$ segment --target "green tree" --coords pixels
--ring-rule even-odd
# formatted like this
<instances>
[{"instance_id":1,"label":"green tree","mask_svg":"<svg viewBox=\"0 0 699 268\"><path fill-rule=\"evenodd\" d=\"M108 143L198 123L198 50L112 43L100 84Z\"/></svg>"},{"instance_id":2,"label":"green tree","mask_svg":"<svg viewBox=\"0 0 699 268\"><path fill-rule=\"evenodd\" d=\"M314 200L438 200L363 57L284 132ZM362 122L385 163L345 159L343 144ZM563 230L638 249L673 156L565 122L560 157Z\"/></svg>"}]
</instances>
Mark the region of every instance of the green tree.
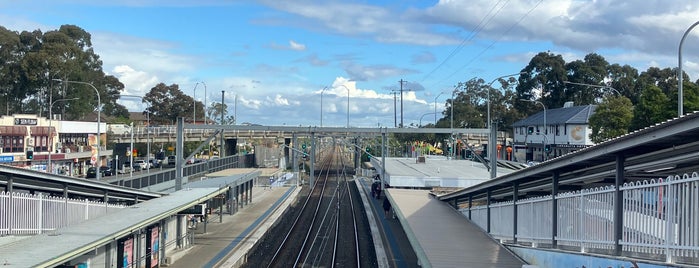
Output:
<instances>
[{"instance_id":1,"label":"green tree","mask_svg":"<svg viewBox=\"0 0 699 268\"><path fill-rule=\"evenodd\" d=\"M634 108L634 117L631 123L630 130L637 130L663 121L673 117L676 113L674 108L666 95L662 92L660 88L651 84L641 92L641 96L638 103Z\"/></svg>"},{"instance_id":2,"label":"green tree","mask_svg":"<svg viewBox=\"0 0 699 268\"><path fill-rule=\"evenodd\" d=\"M602 83L602 82L606 77L609 64L603 57L594 53L592 53L585 56L584 60L577 60L566 64L566 69L568 74L567 81L576 83L597 85ZM575 105L580 105L597 104L602 99L605 94L605 89L579 85L569 85L566 87L573 90L567 90L565 95L567 101L573 101Z\"/></svg>"},{"instance_id":3,"label":"green tree","mask_svg":"<svg viewBox=\"0 0 699 268\"><path fill-rule=\"evenodd\" d=\"M630 99L622 96L611 96L604 99L597 107L594 114L590 116L589 123L592 130L590 137L593 142L598 143L616 137L627 134L633 117L633 111Z\"/></svg>"},{"instance_id":4,"label":"green tree","mask_svg":"<svg viewBox=\"0 0 699 268\"><path fill-rule=\"evenodd\" d=\"M517 95L517 99L539 100L548 107L562 107L567 100L564 82L567 78L565 63L561 55L555 55L549 52L541 52L530 60L529 64L521 71L526 73L519 76L519 83L516 88ZM514 102L515 108L527 114L533 113L534 106L520 102Z\"/></svg>"},{"instance_id":5,"label":"green tree","mask_svg":"<svg viewBox=\"0 0 699 268\"><path fill-rule=\"evenodd\" d=\"M21 93L21 87L18 85L22 58L21 43L17 33L0 26L0 61L3 64L0 64L0 92L3 96L1 105L3 110L8 114L18 110L26 94Z\"/></svg>"},{"instance_id":6,"label":"green tree","mask_svg":"<svg viewBox=\"0 0 699 268\"><path fill-rule=\"evenodd\" d=\"M485 82L479 78L473 78L468 81L460 84L459 89L453 100L453 106L451 102L447 107L447 109L451 118L452 111L451 110L453 107L453 127L456 128L484 128L486 124L486 94L487 94ZM452 122L450 117L449 127L452 127Z\"/></svg>"},{"instance_id":7,"label":"green tree","mask_svg":"<svg viewBox=\"0 0 699 268\"><path fill-rule=\"evenodd\" d=\"M500 86L491 88L490 101L490 108L491 120L497 123L498 131L503 131L512 132L512 124L522 118L521 114L515 110L513 105L517 101L516 96L516 92L514 91L514 87L517 83L517 81L513 76L505 79L501 79L493 84Z\"/></svg>"},{"instance_id":8,"label":"green tree","mask_svg":"<svg viewBox=\"0 0 699 268\"><path fill-rule=\"evenodd\" d=\"M159 83L154 87L144 96L144 100L150 102L152 106L146 110L151 113L151 123L166 124L175 124L178 117L190 118L193 113L193 109L194 99L182 92L177 84L173 84L168 86L163 83ZM197 102L196 106L200 108L202 107L202 102ZM203 114L203 107L202 109L200 114Z\"/></svg>"},{"instance_id":9,"label":"green tree","mask_svg":"<svg viewBox=\"0 0 699 268\"><path fill-rule=\"evenodd\" d=\"M615 89L618 90L621 95L626 97L630 99L633 105L636 105L638 102L640 94L636 91L635 84L639 77L638 70L628 65L611 64L608 68L607 78L610 80L610 86Z\"/></svg>"},{"instance_id":10,"label":"green tree","mask_svg":"<svg viewBox=\"0 0 699 268\"><path fill-rule=\"evenodd\" d=\"M228 110L228 106L224 103L222 104L217 102L213 102L207 109L207 114L208 118L217 124L221 124L221 116L223 112L223 124L230 125L235 123L235 119L233 115L229 115Z\"/></svg>"}]
</instances>

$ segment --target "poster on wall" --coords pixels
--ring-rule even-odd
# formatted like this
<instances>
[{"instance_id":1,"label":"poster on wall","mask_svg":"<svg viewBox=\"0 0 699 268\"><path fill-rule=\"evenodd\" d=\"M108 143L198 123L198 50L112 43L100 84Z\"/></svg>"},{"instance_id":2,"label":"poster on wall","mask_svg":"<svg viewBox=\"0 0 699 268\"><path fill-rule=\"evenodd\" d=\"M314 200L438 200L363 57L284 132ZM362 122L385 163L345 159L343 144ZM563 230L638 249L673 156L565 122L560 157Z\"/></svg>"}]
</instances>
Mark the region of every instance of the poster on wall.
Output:
<instances>
[{"instance_id":1,"label":"poster on wall","mask_svg":"<svg viewBox=\"0 0 699 268\"><path fill-rule=\"evenodd\" d=\"M158 267L159 247L159 227L154 227L151 229L150 244L150 267Z\"/></svg>"},{"instance_id":2,"label":"poster on wall","mask_svg":"<svg viewBox=\"0 0 699 268\"><path fill-rule=\"evenodd\" d=\"M97 136L96 136L92 134L88 134L88 145L91 146L92 150L91 151L91 156L90 163L91 165L95 165L97 162L97 140Z\"/></svg>"},{"instance_id":3,"label":"poster on wall","mask_svg":"<svg viewBox=\"0 0 699 268\"><path fill-rule=\"evenodd\" d=\"M122 267L130 267L133 262L133 238L128 238L130 239L125 240L123 246L123 250Z\"/></svg>"}]
</instances>

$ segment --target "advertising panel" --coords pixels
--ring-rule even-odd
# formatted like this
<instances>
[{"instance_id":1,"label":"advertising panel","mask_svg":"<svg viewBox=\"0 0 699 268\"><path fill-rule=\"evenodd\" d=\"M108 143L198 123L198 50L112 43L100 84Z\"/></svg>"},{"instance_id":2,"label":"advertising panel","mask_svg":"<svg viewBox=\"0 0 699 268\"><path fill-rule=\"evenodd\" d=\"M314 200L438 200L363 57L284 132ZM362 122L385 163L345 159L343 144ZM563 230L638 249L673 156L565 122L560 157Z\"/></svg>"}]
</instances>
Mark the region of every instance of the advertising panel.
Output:
<instances>
[{"instance_id":1,"label":"advertising panel","mask_svg":"<svg viewBox=\"0 0 699 268\"><path fill-rule=\"evenodd\" d=\"M159 259L159 227L154 227L151 229L150 242L150 267L158 267Z\"/></svg>"}]
</instances>

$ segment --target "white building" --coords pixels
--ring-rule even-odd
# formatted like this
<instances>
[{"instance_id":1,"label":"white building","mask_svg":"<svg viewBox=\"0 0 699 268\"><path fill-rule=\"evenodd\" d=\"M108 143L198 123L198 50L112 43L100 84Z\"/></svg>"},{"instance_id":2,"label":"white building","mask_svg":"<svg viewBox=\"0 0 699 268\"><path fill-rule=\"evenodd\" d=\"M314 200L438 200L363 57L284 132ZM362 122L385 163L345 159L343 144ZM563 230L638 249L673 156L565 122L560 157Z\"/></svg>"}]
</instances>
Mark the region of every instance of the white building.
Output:
<instances>
[{"instance_id":1,"label":"white building","mask_svg":"<svg viewBox=\"0 0 699 268\"><path fill-rule=\"evenodd\" d=\"M549 109L543 110L529 117L513 123L514 143L514 152L515 160L519 162L542 161L571 152L594 145L589 136L592 131L589 125L589 118L595 111L596 105L574 106L572 102L566 102L563 108Z\"/></svg>"},{"instance_id":2,"label":"white building","mask_svg":"<svg viewBox=\"0 0 699 268\"><path fill-rule=\"evenodd\" d=\"M106 165L105 158L112 154L112 150L106 150L106 123L100 123L100 156L97 158L97 122L86 122L51 120L31 114L17 114L10 116L1 116L0 121L0 163L44 171L52 169L53 173L77 176L85 174L87 167L95 165ZM49 154L52 168L48 168Z\"/></svg>"}]
</instances>

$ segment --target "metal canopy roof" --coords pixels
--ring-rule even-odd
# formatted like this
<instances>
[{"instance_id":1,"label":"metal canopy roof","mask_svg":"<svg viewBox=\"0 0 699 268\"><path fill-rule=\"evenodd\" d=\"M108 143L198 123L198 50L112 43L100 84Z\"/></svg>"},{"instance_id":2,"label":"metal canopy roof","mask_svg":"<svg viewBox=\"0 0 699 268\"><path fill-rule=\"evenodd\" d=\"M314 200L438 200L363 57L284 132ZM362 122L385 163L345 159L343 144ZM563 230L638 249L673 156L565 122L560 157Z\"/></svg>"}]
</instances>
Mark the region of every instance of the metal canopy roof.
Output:
<instances>
[{"instance_id":1,"label":"metal canopy roof","mask_svg":"<svg viewBox=\"0 0 699 268\"><path fill-rule=\"evenodd\" d=\"M11 178L13 189L18 190L38 191L42 192L61 193L65 191L72 194L84 197L102 198L106 195L108 198L122 200L133 200L137 199L142 201L163 196L164 194L140 190L132 188L118 186L99 181L52 174L44 172L9 166L4 165L0 165L0 184L8 185Z\"/></svg>"},{"instance_id":2,"label":"metal canopy roof","mask_svg":"<svg viewBox=\"0 0 699 268\"><path fill-rule=\"evenodd\" d=\"M512 187L515 183L519 184L519 194L526 194L530 192L536 195L551 194L552 175L558 171L561 190L568 189L573 190L602 184L611 185L615 176L617 156L623 156L625 160L624 168L626 181L656 178L662 178L673 175L699 171L699 111L681 117L651 126L587 148L552 159L534 166L523 169L468 188L440 196L439 200L446 201L472 196L482 198L489 189L494 197L511 198L512 194Z\"/></svg>"},{"instance_id":3,"label":"metal canopy roof","mask_svg":"<svg viewBox=\"0 0 699 268\"><path fill-rule=\"evenodd\" d=\"M3 260L9 265L6 267L52 267L58 265L126 236L131 235L140 229L145 228L192 206L203 202L226 191L226 188L192 188L190 189L182 190L160 198L151 200L78 224L55 230L55 231L33 236L16 242L0 246L0 250L3 254Z\"/></svg>"}]
</instances>

